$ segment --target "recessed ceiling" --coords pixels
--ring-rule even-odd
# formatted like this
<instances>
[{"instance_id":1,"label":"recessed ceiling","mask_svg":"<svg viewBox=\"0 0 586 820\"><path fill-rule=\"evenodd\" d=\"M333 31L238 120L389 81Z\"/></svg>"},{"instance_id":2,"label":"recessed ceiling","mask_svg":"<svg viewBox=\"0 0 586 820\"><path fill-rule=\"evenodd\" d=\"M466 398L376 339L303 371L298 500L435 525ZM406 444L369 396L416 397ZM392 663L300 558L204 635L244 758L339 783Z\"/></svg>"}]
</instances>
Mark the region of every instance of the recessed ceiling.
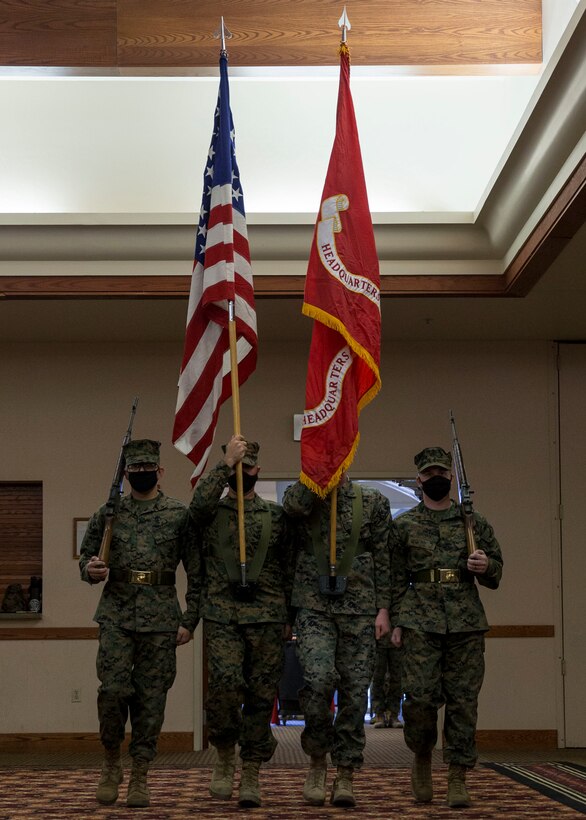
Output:
<instances>
[{"instance_id":1,"label":"recessed ceiling","mask_svg":"<svg viewBox=\"0 0 586 820\"><path fill-rule=\"evenodd\" d=\"M348 8L353 25L349 38L353 56L352 88L385 292L508 294L526 292L581 224L576 207L584 201L584 43L586 0L379 0ZM7 64L0 85L4 127L0 131L0 155L11 159L0 166L0 292L9 297L99 294L112 291L157 296L185 293L217 89L217 69L208 65L219 44L209 32L218 4L145 0L72 0L66 4L13 3L5 27ZM254 270L263 292L300 293L315 218L334 134L338 73L334 64L310 56L332 37L338 41L337 20L342 9L328 0L303 0L297 4L237 2L222 4L221 11L232 18L231 97L239 162L250 228ZM395 64L404 40L418 44L410 66ZM277 41L283 45L279 70L267 67L266 53ZM364 57L365 43L384 51L378 67ZM511 287L526 265L533 265L529 286ZM290 55L303 44L310 50L298 59ZM142 69L128 54L145 53ZM109 58L96 56L105 43L111 51ZM478 48L474 61L466 42ZM262 7L264 27L254 16Z\"/></svg>"}]
</instances>

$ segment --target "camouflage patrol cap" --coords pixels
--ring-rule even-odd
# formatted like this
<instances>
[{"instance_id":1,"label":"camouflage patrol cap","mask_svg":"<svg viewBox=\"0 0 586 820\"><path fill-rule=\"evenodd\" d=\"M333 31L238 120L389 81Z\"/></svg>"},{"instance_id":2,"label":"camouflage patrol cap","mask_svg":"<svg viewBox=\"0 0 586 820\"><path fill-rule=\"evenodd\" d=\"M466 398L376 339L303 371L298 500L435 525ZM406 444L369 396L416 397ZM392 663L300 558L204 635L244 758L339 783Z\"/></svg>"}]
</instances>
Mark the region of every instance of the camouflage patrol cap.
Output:
<instances>
[{"instance_id":1,"label":"camouflage patrol cap","mask_svg":"<svg viewBox=\"0 0 586 820\"><path fill-rule=\"evenodd\" d=\"M123 447L123 452L125 460L126 466L143 463L160 464L160 441L145 439L138 439L132 440Z\"/></svg>"},{"instance_id":2,"label":"camouflage patrol cap","mask_svg":"<svg viewBox=\"0 0 586 820\"><path fill-rule=\"evenodd\" d=\"M259 446L258 442L247 442L245 454L242 460L242 465L253 467L257 465ZM222 445L222 450L225 454L227 445Z\"/></svg>"},{"instance_id":3,"label":"camouflage patrol cap","mask_svg":"<svg viewBox=\"0 0 586 820\"><path fill-rule=\"evenodd\" d=\"M452 465L452 458L451 453L447 452L442 447L428 447L419 452L413 459L419 473L432 466L438 466L447 469L451 469Z\"/></svg>"}]
</instances>

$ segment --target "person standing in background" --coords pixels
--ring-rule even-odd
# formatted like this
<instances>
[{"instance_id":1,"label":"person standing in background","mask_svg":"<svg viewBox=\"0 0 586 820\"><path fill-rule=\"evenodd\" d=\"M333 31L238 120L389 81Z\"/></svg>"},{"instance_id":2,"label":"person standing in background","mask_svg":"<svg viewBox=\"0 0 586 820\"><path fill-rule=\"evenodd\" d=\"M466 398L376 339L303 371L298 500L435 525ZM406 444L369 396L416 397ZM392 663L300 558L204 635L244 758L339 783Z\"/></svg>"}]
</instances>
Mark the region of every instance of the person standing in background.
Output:
<instances>
[{"instance_id":1,"label":"person standing in background","mask_svg":"<svg viewBox=\"0 0 586 820\"><path fill-rule=\"evenodd\" d=\"M375 715L374 728L403 728L403 723L399 718L402 697L401 666L402 650L392 645L390 633L377 640L375 666L371 687L371 700Z\"/></svg>"}]
</instances>

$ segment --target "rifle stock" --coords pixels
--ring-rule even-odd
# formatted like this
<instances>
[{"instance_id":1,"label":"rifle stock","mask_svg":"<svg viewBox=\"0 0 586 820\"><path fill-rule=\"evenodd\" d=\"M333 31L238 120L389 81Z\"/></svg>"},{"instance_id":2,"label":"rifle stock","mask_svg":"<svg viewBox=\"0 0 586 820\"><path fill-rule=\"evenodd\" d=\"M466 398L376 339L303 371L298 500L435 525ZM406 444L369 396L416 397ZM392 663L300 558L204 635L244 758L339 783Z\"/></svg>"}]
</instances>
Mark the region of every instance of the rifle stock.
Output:
<instances>
[{"instance_id":1,"label":"rifle stock","mask_svg":"<svg viewBox=\"0 0 586 820\"><path fill-rule=\"evenodd\" d=\"M110 545L112 540L114 516L106 514L106 518L105 525L99 552L97 557L107 565L109 560Z\"/></svg>"},{"instance_id":2,"label":"rifle stock","mask_svg":"<svg viewBox=\"0 0 586 820\"><path fill-rule=\"evenodd\" d=\"M135 397L132 405L129 424L123 439L110 490L108 499L106 503L105 524L98 557L106 566L108 564L110 548L113 532L114 522L123 488L123 482L125 466L124 447L130 442L132 433L132 428L138 402L138 397Z\"/></svg>"},{"instance_id":3,"label":"rifle stock","mask_svg":"<svg viewBox=\"0 0 586 820\"><path fill-rule=\"evenodd\" d=\"M456 431L455 420L451 410L450 411L450 420L452 429L453 443L453 458L458 486L459 498L462 511L464 518L466 539L468 555L471 555L477 548L474 530L474 511L471 496L473 492L467 480L461 450Z\"/></svg>"}]
</instances>

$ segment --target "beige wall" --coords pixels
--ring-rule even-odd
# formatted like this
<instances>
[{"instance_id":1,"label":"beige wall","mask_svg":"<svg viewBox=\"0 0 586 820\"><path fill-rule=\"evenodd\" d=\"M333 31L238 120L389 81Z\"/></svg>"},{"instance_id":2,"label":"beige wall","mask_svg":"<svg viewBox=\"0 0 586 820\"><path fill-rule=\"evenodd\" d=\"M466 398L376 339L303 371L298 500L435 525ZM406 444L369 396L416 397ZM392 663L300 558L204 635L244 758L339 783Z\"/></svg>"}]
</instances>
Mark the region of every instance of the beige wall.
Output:
<instances>
[{"instance_id":1,"label":"beige wall","mask_svg":"<svg viewBox=\"0 0 586 820\"><path fill-rule=\"evenodd\" d=\"M385 341L383 349L383 392L362 414L362 441L352 470L356 477L412 476L412 455L427 444L450 445L448 411L453 409L476 506L493 523L505 556L504 582L497 592L482 592L489 618L494 625L555 624L559 636L558 551L555 497L558 476L552 464L555 451L555 373L552 346L546 342L506 341ZM3 432L0 480L42 480L44 492L44 609L42 622L4 621L2 627L85 627L91 625L99 591L80 583L76 562L72 558L72 518L89 515L105 500L133 396L141 397L133 436L161 437L166 474L164 490L188 501L190 464L170 446L181 342L137 344L37 343L0 344L0 428ZM96 731L94 641L0 641L0 688L3 718L0 732ZM555 729L559 720L557 639L489 639L487 649L488 671L480 706L479 729ZM260 441L264 477L296 475L299 467L299 444L292 441L292 415L303 411L307 344L273 343L262 346L257 371L241 391L243 433ZM164 731L190 731L194 725L193 647L179 649L179 674L169 701ZM213 461L232 427L230 404L221 413ZM72 687L82 687L82 704L70 704Z\"/></svg>"}]
</instances>

